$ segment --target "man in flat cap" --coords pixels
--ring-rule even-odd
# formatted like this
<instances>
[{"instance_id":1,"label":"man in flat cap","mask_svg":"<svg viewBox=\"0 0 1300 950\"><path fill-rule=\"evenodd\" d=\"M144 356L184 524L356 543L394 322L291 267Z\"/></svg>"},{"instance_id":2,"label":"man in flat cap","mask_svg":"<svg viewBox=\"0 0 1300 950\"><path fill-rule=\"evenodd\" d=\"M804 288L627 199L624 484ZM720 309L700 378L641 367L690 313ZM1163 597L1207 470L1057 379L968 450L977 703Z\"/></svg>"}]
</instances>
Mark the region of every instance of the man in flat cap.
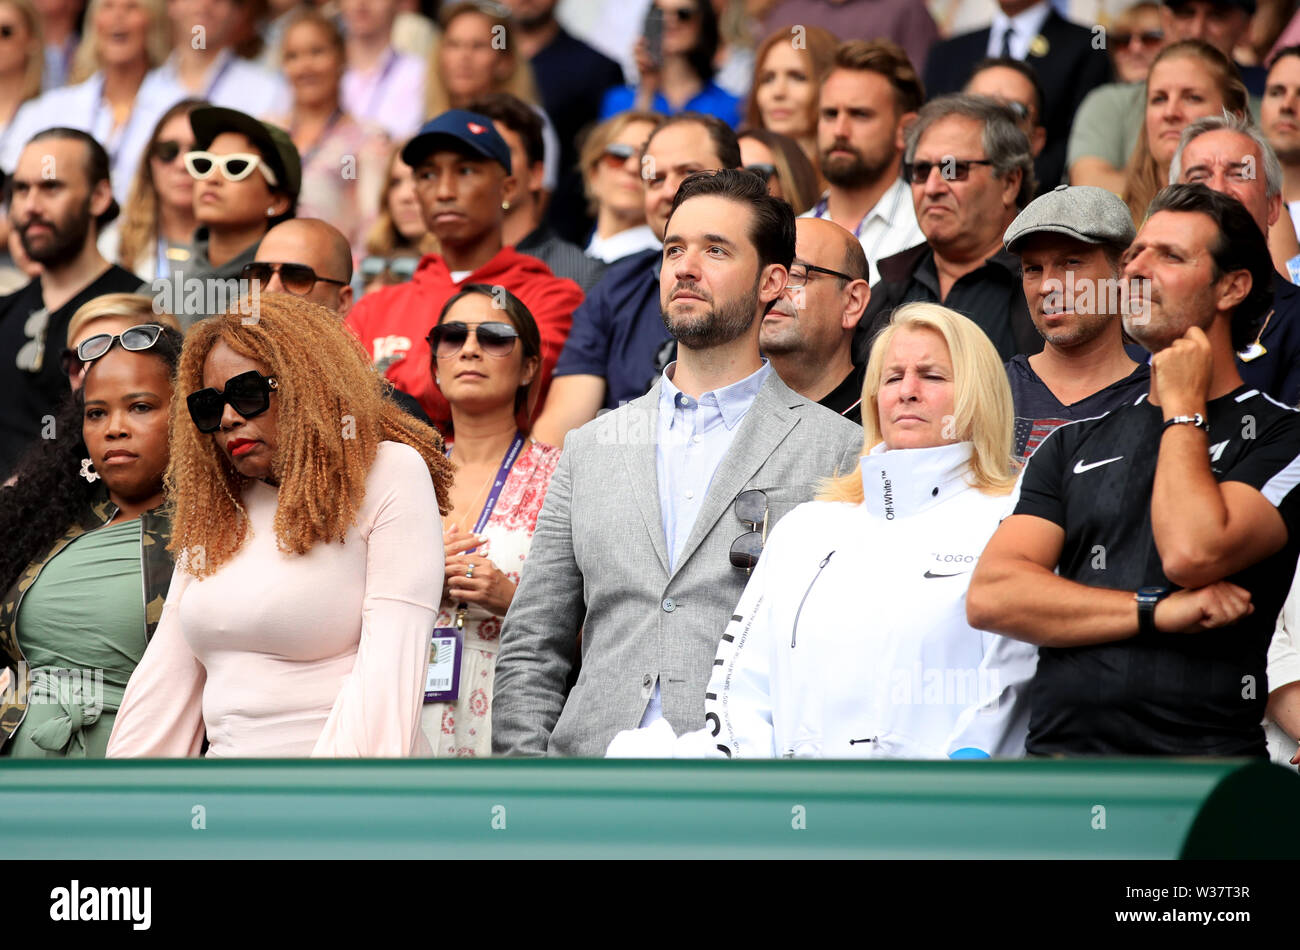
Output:
<instances>
[{"instance_id":1,"label":"man in flat cap","mask_svg":"<svg viewBox=\"0 0 1300 950\"><path fill-rule=\"evenodd\" d=\"M1094 417L1131 403L1150 386L1146 359L1136 363L1126 352L1122 341L1122 256L1136 233L1124 202L1109 191L1095 187L1062 185L1032 201L1005 232L1005 250L1020 257L1022 284L1031 319L1046 345L1039 354L1014 356L1005 364L1015 404L1015 456L1025 460L1051 431L1064 423Z\"/></svg>"}]
</instances>

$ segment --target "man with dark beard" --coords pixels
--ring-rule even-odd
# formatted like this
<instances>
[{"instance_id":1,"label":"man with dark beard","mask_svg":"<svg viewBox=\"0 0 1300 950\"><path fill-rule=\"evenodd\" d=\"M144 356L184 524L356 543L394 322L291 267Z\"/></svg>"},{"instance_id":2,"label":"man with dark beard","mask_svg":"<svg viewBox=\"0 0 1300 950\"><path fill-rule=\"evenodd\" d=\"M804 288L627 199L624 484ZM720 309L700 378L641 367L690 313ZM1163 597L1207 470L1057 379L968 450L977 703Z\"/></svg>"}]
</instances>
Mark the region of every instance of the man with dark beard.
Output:
<instances>
[{"instance_id":1,"label":"man with dark beard","mask_svg":"<svg viewBox=\"0 0 1300 950\"><path fill-rule=\"evenodd\" d=\"M837 49L833 66L820 88L817 137L821 171L830 188L804 217L827 218L856 235L868 259L871 285L879 279L878 260L923 243L926 239L918 225L908 186L898 175L904 150L904 129L915 117L924 99L923 87L904 50L888 40L846 42Z\"/></svg>"},{"instance_id":2,"label":"man with dark beard","mask_svg":"<svg viewBox=\"0 0 1300 950\"><path fill-rule=\"evenodd\" d=\"M664 721L678 734L703 728L705 692L719 641L771 528L796 505L812 498L821 479L857 464L862 429L790 390L759 354L760 321L782 292L795 251L794 213L786 202L769 196L759 176L732 169L690 175L678 189L667 220L659 285L662 320L678 342L678 355L649 392L570 433L547 495L518 589L502 630L493 704L493 752L514 755L603 755L616 732ZM581 630L581 674L566 695Z\"/></svg>"},{"instance_id":3,"label":"man with dark beard","mask_svg":"<svg viewBox=\"0 0 1300 950\"><path fill-rule=\"evenodd\" d=\"M1136 233L1125 203L1113 193L1093 186L1061 186L1032 201L1008 228L1003 241L1007 251L1020 257L1022 284L1031 319L1045 342L1042 352L1030 356L1016 355L1006 363L1015 409L1015 457L1026 459L1052 430L1067 422L1091 418L1132 403L1150 387L1147 363L1135 363L1125 351L1122 335L1123 290L1121 259Z\"/></svg>"},{"instance_id":4,"label":"man with dark beard","mask_svg":"<svg viewBox=\"0 0 1300 950\"><path fill-rule=\"evenodd\" d=\"M8 186L10 224L18 233L24 251L43 271L19 291L0 299L0 455L0 481L6 478L27 445L39 436L49 438L55 410L68 389L59 358L71 316L82 304L102 294L134 291L141 279L122 268L108 263L97 250L96 241L101 230L115 218L119 210L111 192L108 155L99 143L82 131L53 127L34 136L23 150Z\"/></svg>"}]
</instances>

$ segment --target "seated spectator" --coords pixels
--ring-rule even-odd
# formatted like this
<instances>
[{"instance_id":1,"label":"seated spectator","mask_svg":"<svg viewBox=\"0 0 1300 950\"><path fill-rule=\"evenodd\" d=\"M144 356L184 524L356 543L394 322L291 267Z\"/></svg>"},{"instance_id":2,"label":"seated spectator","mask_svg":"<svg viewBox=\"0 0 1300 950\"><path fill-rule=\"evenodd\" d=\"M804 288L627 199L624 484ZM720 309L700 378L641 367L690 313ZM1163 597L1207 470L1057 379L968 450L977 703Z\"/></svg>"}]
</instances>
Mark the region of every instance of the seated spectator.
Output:
<instances>
[{"instance_id":1,"label":"seated spectator","mask_svg":"<svg viewBox=\"0 0 1300 950\"><path fill-rule=\"evenodd\" d=\"M1260 121L1261 129L1281 163L1283 174L1283 200L1294 227L1300 234L1300 45L1281 49L1270 67L1266 91L1261 106ZM1300 280L1300 273L1287 273L1293 281Z\"/></svg>"},{"instance_id":2,"label":"seated spectator","mask_svg":"<svg viewBox=\"0 0 1300 950\"><path fill-rule=\"evenodd\" d=\"M41 94L41 81L44 62L39 18L31 0L0 0L0 31L8 30L8 38L0 46L0 156L13 147L20 147L26 140L21 131L16 133L14 124L25 103L36 100ZM4 167L11 171L12 163Z\"/></svg>"},{"instance_id":3,"label":"seated spectator","mask_svg":"<svg viewBox=\"0 0 1300 950\"><path fill-rule=\"evenodd\" d=\"M738 137L741 150L743 167L758 174L767 183L769 194L787 201L798 215L810 210L819 195L818 173L794 140L763 129L756 129L741 133Z\"/></svg>"},{"instance_id":4,"label":"seated spectator","mask_svg":"<svg viewBox=\"0 0 1300 950\"><path fill-rule=\"evenodd\" d=\"M489 285L467 285L446 303L433 332L433 370L451 407L453 436L446 449L457 472L444 522L445 579L437 625L440 631L463 630L458 684L447 701L431 701L427 693L422 722L437 756L489 756L491 752L491 716L494 675L502 621L513 600L547 489L560 454L559 450L528 438L529 403L540 368L540 335L535 321L518 298L507 291L500 301Z\"/></svg>"},{"instance_id":5,"label":"seated spectator","mask_svg":"<svg viewBox=\"0 0 1300 950\"><path fill-rule=\"evenodd\" d=\"M168 109L156 124L137 169L119 227L113 231L116 246L110 256L146 281L169 277L173 268L185 269L192 259L192 239L197 228L194 197L195 181L185 167L185 156L194 149L194 136L189 117L193 110L205 104L198 100L185 99Z\"/></svg>"},{"instance_id":6,"label":"seated spectator","mask_svg":"<svg viewBox=\"0 0 1300 950\"><path fill-rule=\"evenodd\" d=\"M610 264L636 253L660 248L660 241L646 222L644 184L642 178L641 158L646 141L662 120L657 114L628 111L606 120L593 129L582 144L580 162L589 210L595 218L595 225L586 248L588 254Z\"/></svg>"},{"instance_id":7,"label":"seated spectator","mask_svg":"<svg viewBox=\"0 0 1300 950\"><path fill-rule=\"evenodd\" d=\"M666 719L676 734L704 727L703 700L719 638L745 583L736 555L753 550L758 525L779 523L793 506L812 497L814 481L852 466L860 441L859 428L789 391L759 354L760 320L780 293L795 250L794 217L788 205L769 196L755 176L736 170L691 175L683 182L671 208L659 285L662 318L679 342L678 355L652 391L574 433L561 455L521 581L504 626L495 682L492 749L500 755L602 755L617 732ZM581 631L581 675L568 686Z\"/></svg>"},{"instance_id":8,"label":"seated spectator","mask_svg":"<svg viewBox=\"0 0 1300 950\"><path fill-rule=\"evenodd\" d=\"M430 57L424 115L435 117L450 109L467 109L474 100L495 93L508 93L534 107L542 121L545 158L544 189L553 193L558 183L560 145L553 126L543 110L531 68L522 58L512 38L513 23L500 4L483 5L470 0L462 0L441 9L442 36Z\"/></svg>"},{"instance_id":9,"label":"seated spectator","mask_svg":"<svg viewBox=\"0 0 1300 950\"><path fill-rule=\"evenodd\" d=\"M990 27L937 42L926 60L924 85L931 97L958 91L969 77L975 64L987 57L1013 58L1029 65L1037 75L1044 95L1041 116L1047 134L1044 148L1034 164L1035 177L1047 190L1064 180L1066 149L1071 123L1086 94L1110 79L1111 65L1095 31L1066 19L1048 0L997 0L998 8Z\"/></svg>"},{"instance_id":10,"label":"seated spectator","mask_svg":"<svg viewBox=\"0 0 1300 950\"><path fill-rule=\"evenodd\" d=\"M188 268L175 270L170 277L179 287L183 277L201 280L238 278L245 264L252 261L258 244L269 228L294 216L301 182L301 166L297 150L286 131L236 110L204 106L190 112L190 122L194 135L194 150L185 154L185 167L195 181L194 212L197 226L192 243L192 258ZM175 313L185 329L206 313Z\"/></svg>"},{"instance_id":11,"label":"seated spectator","mask_svg":"<svg viewBox=\"0 0 1300 950\"><path fill-rule=\"evenodd\" d=\"M760 43L756 52L754 78L744 109L744 127L748 130L763 129L783 135L797 142L811 163L816 164L819 158L818 133L818 99L820 82L832 67L838 42L830 32L800 20L801 29L797 34L793 26L778 27Z\"/></svg>"},{"instance_id":12,"label":"seated spectator","mask_svg":"<svg viewBox=\"0 0 1300 950\"><path fill-rule=\"evenodd\" d=\"M916 64L918 71L924 69L929 51L942 35L933 17L924 4L909 0L746 0L747 12L762 20L761 33L770 33L783 25L800 24L810 35L813 29L822 30L845 41L887 39L902 46L910 60ZM987 6L987 0L982 0L981 7Z\"/></svg>"},{"instance_id":13,"label":"seated spectator","mask_svg":"<svg viewBox=\"0 0 1300 950\"><path fill-rule=\"evenodd\" d=\"M1046 140L1046 130L1042 124L1043 91L1034 68L1023 61L1009 57L986 59L977 64L963 91L969 94L989 97L1010 108L1015 115L1019 126L1029 140L1032 155L1036 158L1042 153ZM1051 188L1040 182L1040 187Z\"/></svg>"},{"instance_id":14,"label":"seated spectator","mask_svg":"<svg viewBox=\"0 0 1300 950\"><path fill-rule=\"evenodd\" d=\"M14 121L14 134L7 138L0 165L11 170L22 142L54 121L94 136L110 154L110 173L118 203L125 202L149 136L162 114L184 96L184 90L156 69L168 55L168 22L162 0L91 0L86 14L89 28L77 51L68 86L53 88L27 104Z\"/></svg>"},{"instance_id":15,"label":"seated spectator","mask_svg":"<svg viewBox=\"0 0 1300 950\"><path fill-rule=\"evenodd\" d=\"M361 261L360 272L363 282L363 292L411 279L423 253L435 253L437 242L426 227L417 194L413 170L401 158L401 145L390 151L387 171L379 197L379 214L366 239L366 257Z\"/></svg>"},{"instance_id":16,"label":"seated spectator","mask_svg":"<svg viewBox=\"0 0 1300 950\"><path fill-rule=\"evenodd\" d=\"M1045 341L1042 351L1031 356L1017 355L1005 363L1015 410L1014 457L1023 462L1054 429L1068 422L1092 418L1132 404L1150 388L1147 362L1136 363L1124 350L1122 312L1130 296L1123 286L1121 259L1136 233L1123 201L1108 191L1088 186L1060 186L1030 203L1014 220L1003 238L1006 251L1019 257L1023 290L1033 324Z\"/></svg>"},{"instance_id":17,"label":"seated spectator","mask_svg":"<svg viewBox=\"0 0 1300 950\"><path fill-rule=\"evenodd\" d=\"M342 78L342 107L351 115L379 125L395 140L404 140L414 134L421 124L426 93L426 64L420 57L396 50L392 41L399 5L397 0L342 0L338 5L343 33L346 37L345 61L346 68Z\"/></svg>"},{"instance_id":18,"label":"seated spectator","mask_svg":"<svg viewBox=\"0 0 1300 950\"><path fill-rule=\"evenodd\" d=\"M546 220L563 237L573 243L585 242L593 225L585 208L579 151L583 134L596 125L605 90L624 83L623 71L618 64L567 32L554 15L558 0L507 0L514 15L514 36L523 57L527 58L533 71L544 109L554 124L559 144L559 178L546 212Z\"/></svg>"},{"instance_id":19,"label":"seated spectator","mask_svg":"<svg viewBox=\"0 0 1300 950\"><path fill-rule=\"evenodd\" d=\"M1008 453L1012 432L1012 399L996 352L984 334L962 315L937 305L920 303L899 308L874 343L865 376L862 457L858 468L826 482L816 501L800 506L773 529L719 646L705 700L705 716L720 748L730 757L927 758L1022 755L1028 714L1024 690L1034 671L1036 650L1027 644L976 629L965 620L965 592L978 555L1008 509L1016 476ZM928 688L934 678L962 685L946 693Z\"/></svg>"},{"instance_id":20,"label":"seated spectator","mask_svg":"<svg viewBox=\"0 0 1300 950\"><path fill-rule=\"evenodd\" d=\"M575 283L556 277L544 263L503 244L504 206L515 198L519 182L513 175L509 148L486 116L454 109L429 121L404 149L401 158L415 169L418 196L426 224L439 241L440 253L423 257L412 281L365 295L346 319L375 362L397 388L416 398L436 424L450 422L450 410L429 372L430 356L426 339L434 317L450 297L465 283L500 285L522 299L539 324L542 340L542 366L538 400L544 400L549 377L567 337L573 313L584 297Z\"/></svg>"},{"instance_id":21,"label":"seated spectator","mask_svg":"<svg viewBox=\"0 0 1300 950\"><path fill-rule=\"evenodd\" d=\"M1169 180L1169 168L1183 129L1194 120L1226 111L1244 115L1247 108L1246 90L1231 63L1213 47L1199 41L1185 41L1168 46L1157 56L1147 80L1145 98L1145 119L1134 150L1128 161L1123 195L1135 224L1140 226L1152 198Z\"/></svg>"},{"instance_id":22,"label":"seated spectator","mask_svg":"<svg viewBox=\"0 0 1300 950\"><path fill-rule=\"evenodd\" d=\"M627 257L611 268L583 305L574 314L573 329L557 367L554 394L534 426L534 435L544 443L562 446L568 432L595 418L601 407L613 409L645 393L654 384L671 357L671 337L662 319L658 290L662 251L650 250ZM701 170L740 167L740 151L733 131L716 117L688 112L666 120L647 140L640 162L645 171L644 204L647 221L657 238L661 240L678 186L689 175Z\"/></svg>"},{"instance_id":23,"label":"seated spectator","mask_svg":"<svg viewBox=\"0 0 1300 950\"><path fill-rule=\"evenodd\" d=\"M1254 0L1163 0L1161 7L1162 30L1170 43L1193 39L1205 42L1213 46L1231 60L1239 46L1248 45L1252 17L1256 6ZM1264 92L1266 73L1262 66L1241 64L1233 61L1251 97L1258 99Z\"/></svg>"},{"instance_id":24,"label":"seated spectator","mask_svg":"<svg viewBox=\"0 0 1300 950\"><path fill-rule=\"evenodd\" d=\"M1149 281L1135 312L1125 315L1125 330L1153 354L1151 393L1131 406L1062 427L1048 437L1025 465L1016 507L985 548L967 594L967 616L972 625L1039 645L1039 660L1029 695L1031 714L1026 748L1030 755L1265 755L1266 655L1300 550L1300 415L1241 383L1234 354L1255 336L1271 299L1271 268L1263 235L1240 202L1199 185L1174 185L1159 193L1126 256L1125 279Z\"/></svg>"},{"instance_id":25,"label":"seated spectator","mask_svg":"<svg viewBox=\"0 0 1300 950\"><path fill-rule=\"evenodd\" d=\"M884 41L856 41L837 48L832 69L821 82L817 140L821 173L830 186L809 214L814 217L830 219L859 237L870 266L873 286L879 279L879 260L920 244L925 238L918 225L906 184L898 175L904 150L904 131L915 119L925 96L917 74L898 46Z\"/></svg>"},{"instance_id":26,"label":"seated spectator","mask_svg":"<svg viewBox=\"0 0 1300 950\"><path fill-rule=\"evenodd\" d=\"M285 114L290 108L289 89L281 76L241 57L236 50L246 0L168 0L168 13L171 20L172 53L158 69L161 78L181 87L183 95L203 100L215 106L233 109L252 109L255 117ZM197 44L194 39L201 34L205 41Z\"/></svg>"},{"instance_id":27,"label":"seated spectator","mask_svg":"<svg viewBox=\"0 0 1300 950\"><path fill-rule=\"evenodd\" d=\"M855 341L855 362L866 362L871 337L888 322L895 306L918 301L940 303L974 320L989 335L1002 358L1039 352L1043 344L1030 319L1019 279L1019 261L1002 249L1002 235L1034 193L1033 167L1028 142L1009 109L982 97L955 94L927 102L907 131L903 176L910 182L916 216L926 243L880 261L881 281L872 288L872 298Z\"/></svg>"},{"instance_id":28,"label":"seated spectator","mask_svg":"<svg viewBox=\"0 0 1300 950\"><path fill-rule=\"evenodd\" d=\"M25 254L42 269L23 288L0 299L0 465L0 484L5 481L30 442L36 440L67 394L67 385L60 359L71 317L86 302L105 293L134 291L140 284L139 277L105 260L97 249L97 236L118 214L109 179L107 152L85 132L55 127L40 133L22 150L16 170L7 185L10 192L9 219Z\"/></svg>"},{"instance_id":29,"label":"seated spectator","mask_svg":"<svg viewBox=\"0 0 1300 950\"><path fill-rule=\"evenodd\" d=\"M1170 167L1170 183L1200 183L1240 200L1264 234L1269 234L1282 216L1282 170L1277 158L1259 130L1245 117L1220 115L1196 120L1184 130ZM1289 406L1300 404L1300 290L1279 272L1275 255L1272 278L1273 300L1256 337L1237 353L1238 371L1246 383Z\"/></svg>"},{"instance_id":30,"label":"seated spectator","mask_svg":"<svg viewBox=\"0 0 1300 950\"><path fill-rule=\"evenodd\" d=\"M863 364L855 365L851 356L854 333L870 299L865 256L853 235L832 222L802 217L796 221L796 247L785 290L762 320L758 345L784 383L799 394L861 425Z\"/></svg>"},{"instance_id":31,"label":"seated spectator","mask_svg":"<svg viewBox=\"0 0 1300 950\"><path fill-rule=\"evenodd\" d=\"M1127 159L1132 154L1143 125L1145 85L1152 63L1165 44L1159 2L1139 2L1123 12L1106 31L1106 42L1118 81L1104 84L1087 93L1073 119L1067 146L1067 170L1070 184L1103 187L1118 195L1123 193Z\"/></svg>"},{"instance_id":32,"label":"seated spectator","mask_svg":"<svg viewBox=\"0 0 1300 950\"><path fill-rule=\"evenodd\" d=\"M337 228L325 221L309 218L295 218L283 222L268 231L259 243L253 262L245 265L240 275L242 279L258 281L262 293L288 293L331 310L345 318L354 303L351 282L351 255L346 239Z\"/></svg>"},{"instance_id":33,"label":"seated spectator","mask_svg":"<svg viewBox=\"0 0 1300 950\"><path fill-rule=\"evenodd\" d=\"M79 356L79 345L94 336L119 335L135 325L154 324L179 332L179 325L173 316L156 308L152 297L142 294L120 293L106 293L92 299L76 310L68 324L67 333L67 347L62 354L61 365L68 378L70 390L74 392L82 388L88 363Z\"/></svg>"},{"instance_id":34,"label":"seated spectator","mask_svg":"<svg viewBox=\"0 0 1300 950\"><path fill-rule=\"evenodd\" d=\"M334 222L344 231L358 261L364 254L364 239L378 212L373 199L381 181L389 143L383 130L363 116L355 116L343 108L340 83L345 65L343 37L333 20L311 9L296 14L285 31L282 48L282 67L293 94L292 113L272 121L288 130L301 159L301 185L297 213Z\"/></svg>"},{"instance_id":35,"label":"seated spectator","mask_svg":"<svg viewBox=\"0 0 1300 950\"><path fill-rule=\"evenodd\" d=\"M125 687L157 627L172 575L169 510L164 506L163 475L168 463L168 429L174 372L181 353L181 334L157 325L139 325L115 334L94 336L81 344L87 367L84 390L74 391L53 428L54 438L37 442L18 468L14 485L0 490L0 521L6 541L0 560L0 586L8 591L0 605L0 670L9 672L17 689L0 693L0 751L14 758L103 758Z\"/></svg>"},{"instance_id":36,"label":"seated spectator","mask_svg":"<svg viewBox=\"0 0 1300 950\"><path fill-rule=\"evenodd\" d=\"M265 293L255 323L233 309L196 325L187 338L175 389L190 411L173 415L167 489L175 509L171 549L178 554L176 572L156 634L129 683L108 747L109 757L198 756L205 733L212 757L403 757L428 751L420 726L420 705L442 576L440 508L447 504L451 472L436 432L413 421L383 397L382 383L332 312L289 295Z\"/></svg>"},{"instance_id":37,"label":"seated spectator","mask_svg":"<svg viewBox=\"0 0 1300 950\"><path fill-rule=\"evenodd\" d=\"M509 148L513 173L519 184L505 211L503 241L521 253L535 257L547 265L555 275L574 281L587 294L605 272L604 263L585 254L581 248L561 238L542 218L549 196L544 187L544 149L541 120L527 104L507 93L498 93L477 100L469 105L469 110L489 117Z\"/></svg>"},{"instance_id":38,"label":"seated spectator","mask_svg":"<svg viewBox=\"0 0 1300 950\"><path fill-rule=\"evenodd\" d=\"M628 109L674 115L684 112L696 112L715 116L734 128L740 122L739 99L714 82L714 61L719 45L718 19L710 0L653 0L646 20L648 35L659 37L658 49L651 49L645 34L637 41L636 58L639 81L637 87L621 86L606 91L599 116L605 119ZM659 21L658 29L648 26L653 18Z\"/></svg>"}]
</instances>

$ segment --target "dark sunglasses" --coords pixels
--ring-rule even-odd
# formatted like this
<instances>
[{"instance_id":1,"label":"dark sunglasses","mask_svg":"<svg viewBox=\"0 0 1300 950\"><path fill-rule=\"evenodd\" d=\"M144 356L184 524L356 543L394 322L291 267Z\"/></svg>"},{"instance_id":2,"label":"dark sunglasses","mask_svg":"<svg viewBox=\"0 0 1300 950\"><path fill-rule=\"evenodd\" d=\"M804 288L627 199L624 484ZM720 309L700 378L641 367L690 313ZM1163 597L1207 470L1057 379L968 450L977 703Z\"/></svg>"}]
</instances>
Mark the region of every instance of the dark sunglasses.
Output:
<instances>
[{"instance_id":1,"label":"dark sunglasses","mask_svg":"<svg viewBox=\"0 0 1300 950\"><path fill-rule=\"evenodd\" d=\"M228 379L223 391L210 387L191 393L187 398L188 409L192 420L200 432L209 433L217 431L220 427L225 405L229 404L243 419L251 419L267 411L270 405L270 393L278 388L278 381L273 377L264 376L256 371L249 371Z\"/></svg>"},{"instance_id":2,"label":"dark sunglasses","mask_svg":"<svg viewBox=\"0 0 1300 950\"><path fill-rule=\"evenodd\" d=\"M622 168L629 158L637 154L638 150L635 146L622 143L611 143L603 149L602 159L608 166L615 169Z\"/></svg>"},{"instance_id":3,"label":"dark sunglasses","mask_svg":"<svg viewBox=\"0 0 1300 950\"><path fill-rule=\"evenodd\" d=\"M413 256L401 256L388 258L380 256L368 256L362 260L360 267L363 278L368 281L385 274L398 278L402 281L410 280L418 268L420 258Z\"/></svg>"},{"instance_id":4,"label":"dark sunglasses","mask_svg":"<svg viewBox=\"0 0 1300 950\"><path fill-rule=\"evenodd\" d=\"M743 166L744 170L751 172L757 175L766 183L776 174L776 169L774 165L766 163L756 163Z\"/></svg>"},{"instance_id":5,"label":"dark sunglasses","mask_svg":"<svg viewBox=\"0 0 1300 950\"><path fill-rule=\"evenodd\" d=\"M105 333L93 335L79 343L75 349L65 349L61 355L61 364L66 376L71 376L74 371L106 354L112 347L115 342L120 342L123 349L135 352L147 350L156 344L163 330L160 325L144 324L128 328L119 335Z\"/></svg>"},{"instance_id":6,"label":"dark sunglasses","mask_svg":"<svg viewBox=\"0 0 1300 950\"><path fill-rule=\"evenodd\" d=\"M183 152L190 147L176 140L159 140L150 147L150 154L152 158L165 164L171 164Z\"/></svg>"},{"instance_id":7,"label":"dark sunglasses","mask_svg":"<svg viewBox=\"0 0 1300 950\"><path fill-rule=\"evenodd\" d=\"M440 324L432 329L426 339L437 358L446 358L456 355L462 348L472 330L475 334L477 345L485 355L499 358L507 356L512 350L519 335L517 330L509 324L501 322L488 322L472 325L457 321Z\"/></svg>"},{"instance_id":8,"label":"dark sunglasses","mask_svg":"<svg viewBox=\"0 0 1300 950\"><path fill-rule=\"evenodd\" d=\"M764 546L768 522L768 505L765 493L759 489L750 489L740 493L735 499L734 510L737 518L743 523L750 525L752 530L735 539L730 550L730 562L733 566L750 572L759 560Z\"/></svg>"},{"instance_id":9,"label":"dark sunglasses","mask_svg":"<svg viewBox=\"0 0 1300 950\"><path fill-rule=\"evenodd\" d=\"M993 162L989 160L947 160L936 163L922 161L903 163L904 178L914 184L921 185L927 182L933 169L938 168L943 179L950 181L963 181L968 179L971 167L977 165L993 166Z\"/></svg>"},{"instance_id":10,"label":"dark sunglasses","mask_svg":"<svg viewBox=\"0 0 1300 950\"><path fill-rule=\"evenodd\" d=\"M325 282L342 287L348 284L344 281L318 276L312 268L306 265L291 263L252 262L243 266L241 273L242 278L264 284L269 282L273 274L279 273L281 282L285 290L296 296L303 296L311 292L317 282Z\"/></svg>"},{"instance_id":11,"label":"dark sunglasses","mask_svg":"<svg viewBox=\"0 0 1300 950\"><path fill-rule=\"evenodd\" d=\"M1146 49L1154 49L1162 43L1164 37L1162 31L1144 31L1136 33L1109 33L1108 41L1112 48L1124 48L1129 46L1134 38L1138 39L1141 46Z\"/></svg>"}]
</instances>

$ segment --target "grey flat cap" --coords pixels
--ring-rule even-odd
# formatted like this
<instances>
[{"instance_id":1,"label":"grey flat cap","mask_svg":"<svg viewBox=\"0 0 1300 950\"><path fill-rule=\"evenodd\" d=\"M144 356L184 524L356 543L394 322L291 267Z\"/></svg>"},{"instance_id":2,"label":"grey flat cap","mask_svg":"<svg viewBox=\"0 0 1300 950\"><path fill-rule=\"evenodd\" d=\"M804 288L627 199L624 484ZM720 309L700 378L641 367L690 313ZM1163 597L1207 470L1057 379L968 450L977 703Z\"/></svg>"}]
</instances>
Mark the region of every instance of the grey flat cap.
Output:
<instances>
[{"instance_id":1,"label":"grey flat cap","mask_svg":"<svg viewBox=\"0 0 1300 950\"><path fill-rule=\"evenodd\" d=\"M1004 248L1014 254L1020 241L1033 234L1046 232L1059 234L1092 244L1108 243L1127 247L1137 235L1127 205L1115 194L1099 187L1062 185L1033 200L1015 219L1004 234Z\"/></svg>"}]
</instances>

